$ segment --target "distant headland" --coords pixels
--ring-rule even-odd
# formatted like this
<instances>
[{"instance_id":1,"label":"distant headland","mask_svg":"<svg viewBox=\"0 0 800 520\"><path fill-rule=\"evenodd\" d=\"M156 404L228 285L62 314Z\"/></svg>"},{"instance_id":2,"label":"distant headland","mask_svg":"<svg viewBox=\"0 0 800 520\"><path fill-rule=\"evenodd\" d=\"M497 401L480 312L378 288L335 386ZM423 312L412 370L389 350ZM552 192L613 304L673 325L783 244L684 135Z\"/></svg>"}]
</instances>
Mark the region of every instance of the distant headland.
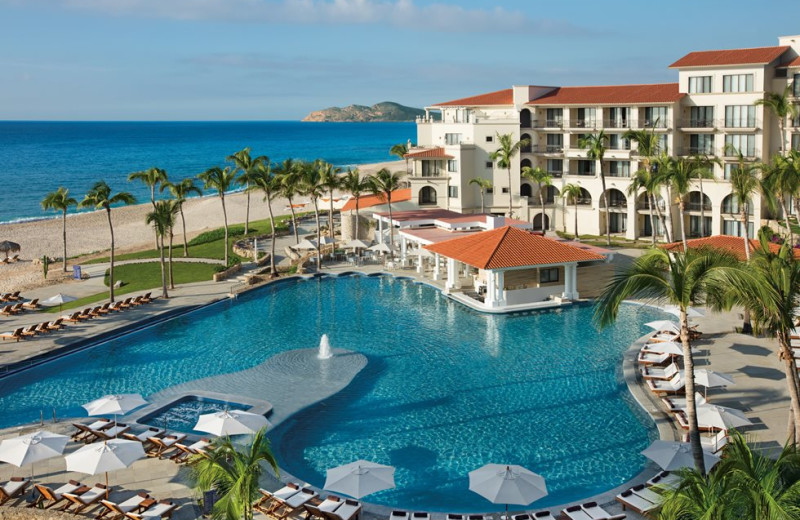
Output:
<instances>
[{"instance_id":1,"label":"distant headland","mask_svg":"<svg viewBox=\"0 0 800 520\"><path fill-rule=\"evenodd\" d=\"M339 107L333 107L311 112L301 121L310 122L395 122L414 121L416 117L425 115L424 110L405 106L389 101L376 104L372 106L352 105L343 108Z\"/></svg>"}]
</instances>

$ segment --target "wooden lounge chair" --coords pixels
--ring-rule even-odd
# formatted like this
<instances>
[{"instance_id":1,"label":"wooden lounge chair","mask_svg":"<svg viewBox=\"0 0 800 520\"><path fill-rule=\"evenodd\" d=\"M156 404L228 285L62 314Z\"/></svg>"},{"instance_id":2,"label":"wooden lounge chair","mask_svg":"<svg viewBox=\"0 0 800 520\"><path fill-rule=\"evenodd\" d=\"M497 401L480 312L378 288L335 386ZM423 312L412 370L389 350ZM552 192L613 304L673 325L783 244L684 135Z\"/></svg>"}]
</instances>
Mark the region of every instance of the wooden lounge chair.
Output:
<instances>
[{"instance_id":1,"label":"wooden lounge chair","mask_svg":"<svg viewBox=\"0 0 800 520\"><path fill-rule=\"evenodd\" d=\"M82 318L80 312L75 312L69 315L65 315L60 317L63 321L78 323L84 321L85 318Z\"/></svg>"},{"instance_id":2,"label":"wooden lounge chair","mask_svg":"<svg viewBox=\"0 0 800 520\"><path fill-rule=\"evenodd\" d=\"M15 291L8 296L7 301L17 301L22 299L22 297L20 293L22 291Z\"/></svg>"},{"instance_id":3,"label":"wooden lounge chair","mask_svg":"<svg viewBox=\"0 0 800 520\"><path fill-rule=\"evenodd\" d=\"M549 512L551 511L537 511L539 512L532 513L532 517L536 520L556 520L555 516L554 516Z\"/></svg>"},{"instance_id":4,"label":"wooden lounge chair","mask_svg":"<svg viewBox=\"0 0 800 520\"><path fill-rule=\"evenodd\" d=\"M52 331L56 331L61 330L65 326L63 323L64 320L61 318L59 318L55 320L48 323L47 326L48 330Z\"/></svg>"},{"instance_id":5,"label":"wooden lounge chair","mask_svg":"<svg viewBox=\"0 0 800 520\"><path fill-rule=\"evenodd\" d=\"M16 303L11 307L11 311L15 314L19 313L24 311L23 303Z\"/></svg>"},{"instance_id":6,"label":"wooden lounge chair","mask_svg":"<svg viewBox=\"0 0 800 520\"><path fill-rule=\"evenodd\" d=\"M286 518L302 508L305 504L318 497L318 494L310 488L304 488L281 503L280 506L272 511L271 515L279 519L283 519Z\"/></svg>"},{"instance_id":7,"label":"wooden lounge chair","mask_svg":"<svg viewBox=\"0 0 800 520\"><path fill-rule=\"evenodd\" d=\"M132 307L132 302L133 298L129 297L130 298L126 298L120 305L123 309L128 309Z\"/></svg>"},{"instance_id":8,"label":"wooden lounge chair","mask_svg":"<svg viewBox=\"0 0 800 520\"><path fill-rule=\"evenodd\" d=\"M103 315L106 315L114 311L110 308L111 303L105 303L105 304L97 308L97 312Z\"/></svg>"},{"instance_id":9,"label":"wooden lounge chair","mask_svg":"<svg viewBox=\"0 0 800 520\"><path fill-rule=\"evenodd\" d=\"M681 479L679 475L668 471L664 471L647 481L647 486L653 488L664 490L675 489L680 485Z\"/></svg>"},{"instance_id":10,"label":"wooden lounge chair","mask_svg":"<svg viewBox=\"0 0 800 520\"><path fill-rule=\"evenodd\" d=\"M10 296L11 298L11 293L4 293L0 294L0 302L4 302L9 301Z\"/></svg>"},{"instance_id":11,"label":"wooden lounge chair","mask_svg":"<svg viewBox=\"0 0 800 520\"><path fill-rule=\"evenodd\" d=\"M132 306L140 306L145 304L146 303L142 300L142 296L137 296L130 302Z\"/></svg>"},{"instance_id":12,"label":"wooden lounge chair","mask_svg":"<svg viewBox=\"0 0 800 520\"><path fill-rule=\"evenodd\" d=\"M93 434L96 440L110 440L116 438L122 434L130 430L130 425L119 423L108 428L97 430L92 430L92 434Z\"/></svg>"},{"instance_id":13,"label":"wooden lounge chair","mask_svg":"<svg viewBox=\"0 0 800 520\"><path fill-rule=\"evenodd\" d=\"M624 510L630 509L642 515L647 516L648 513L659 507L659 504L649 501L634 493L635 487L616 496L616 500L621 504ZM644 485L638 487L644 488Z\"/></svg>"},{"instance_id":14,"label":"wooden lounge chair","mask_svg":"<svg viewBox=\"0 0 800 520\"><path fill-rule=\"evenodd\" d=\"M89 507L99 502L106 494L108 489L104 484L96 483L92 488L82 487L72 493L63 493L68 502L60 511L66 511L72 508L72 513L77 514Z\"/></svg>"},{"instance_id":15,"label":"wooden lounge chair","mask_svg":"<svg viewBox=\"0 0 800 520\"><path fill-rule=\"evenodd\" d=\"M668 363L672 360L672 355L665 353L650 352L645 350L641 350L639 354L637 359L638 365L662 365Z\"/></svg>"},{"instance_id":16,"label":"wooden lounge chair","mask_svg":"<svg viewBox=\"0 0 800 520\"><path fill-rule=\"evenodd\" d=\"M411 516L410 520L431 520L431 518L430 513L424 512L414 512Z\"/></svg>"},{"instance_id":17,"label":"wooden lounge chair","mask_svg":"<svg viewBox=\"0 0 800 520\"><path fill-rule=\"evenodd\" d=\"M593 520L591 516L585 511L584 511L580 505L575 505L562 510L561 512L562 516L563 516L570 520Z\"/></svg>"},{"instance_id":18,"label":"wooden lounge chair","mask_svg":"<svg viewBox=\"0 0 800 520\"><path fill-rule=\"evenodd\" d=\"M649 389L657 395L676 394L684 392L685 383L680 374L675 374L672 379L665 381L649 379L646 382Z\"/></svg>"},{"instance_id":19,"label":"wooden lounge chair","mask_svg":"<svg viewBox=\"0 0 800 520\"><path fill-rule=\"evenodd\" d=\"M672 379L675 375L679 373L678 365L673 363L665 368L643 367L641 370L643 379L668 380Z\"/></svg>"},{"instance_id":20,"label":"wooden lounge chair","mask_svg":"<svg viewBox=\"0 0 800 520\"><path fill-rule=\"evenodd\" d=\"M323 511L323 514L327 520L345 520L358 519L359 516L363 508L361 503L355 500L346 499L342 505L333 511Z\"/></svg>"},{"instance_id":21,"label":"wooden lounge chair","mask_svg":"<svg viewBox=\"0 0 800 520\"><path fill-rule=\"evenodd\" d=\"M38 303L39 300L40 299L36 298L26 303L22 303L22 307L26 309L34 310L39 308L39 304Z\"/></svg>"},{"instance_id":22,"label":"wooden lounge chair","mask_svg":"<svg viewBox=\"0 0 800 520\"><path fill-rule=\"evenodd\" d=\"M136 441L145 444L150 443L149 438L152 437L158 438L165 433L165 430L155 427L151 427L146 430L138 434L127 432L121 434L121 437L130 440Z\"/></svg>"},{"instance_id":23,"label":"wooden lounge chair","mask_svg":"<svg viewBox=\"0 0 800 520\"><path fill-rule=\"evenodd\" d=\"M319 504L313 505L310 503L305 503L304 508L308 513L307 517L314 517L325 520L326 519L325 514L327 512L334 511L344 503L338 496L329 495L326 499Z\"/></svg>"},{"instance_id":24,"label":"wooden lounge chair","mask_svg":"<svg viewBox=\"0 0 800 520\"><path fill-rule=\"evenodd\" d=\"M54 490L47 486L40 484L34 484L35 488L38 492L38 496L34 502L30 503L27 507L32 507L48 509L65 500L63 493L73 493L78 489L83 486L79 481L71 480L67 483Z\"/></svg>"},{"instance_id":25,"label":"wooden lounge chair","mask_svg":"<svg viewBox=\"0 0 800 520\"><path fill-rule=\"evenodd\" d=\"M49 327L49 323L48 322L45 322L38 324L35 329L36 334L46 334L52 331Z\"/></svg>"},{"instance_id":26,"label":"wooden lounge chair","mask_svg":"<svg viewBox=\"0 0 800 520\"><path fill-rule=\"evenodd\" d=\"M147 453L148 456L162 458L165 452L173 448L175 444L186 438L186 434L172 434L162 437L148 437L148 441L154 446Z\"/></svg>"},{"instance_id":27,"label":"wooden lounge chair","mask_svg":"<svg viewBox=\"0 0 800 520\"><path fill-rule=\"evenodd\" d=\"M19 254L16 254L11 257L10 256L9 262L11 262L15 263L19 261Z\"/></svg>"},{"instance_id":28,"label":"wooden lounge chair","mask_svg":"<svg viewBox=\"0 0 800 520\"><path fill-rule=\"evenodd\" d=\"M590 519L621 520L626 518L625 514L612 515L597 504L597 502L589 502L583 504L580 506L583 512L587 514Z\"/></svg>"},{"instance_id":29,"label":"wooden lounge chair","mask_svg":"<svg viewBox=\"0 0 800 520\"><path fill-rule=\"evenodd\" d=\"M394 510L390 513L389 520L410 520L410 513L406 511L405 511Z\"/></svg>"},{"instance_id":30,"label":"wooden lounge chair","mask_svg":"<svg viewBox=\"0 0 800 520\"><path fill-rule=\"evenodd\" d=\"M29 326L24 328L22 332L22 335L28 337L33 337L37 335L37 330L36 332L37 325L31 325Z\"/></svg>"},{"instance_id":31,"label":"wooden lounge chair","mask_svg":"<svg viewBox=\"0 0 800 520\"><path fill-rule=\"evenodd\" d=\"M93 318L97 317L101 317L104 315L101 311L100 313L101 307L102 306L95 306L97 307L91 309L87 314L91 317Z\"/></svg>"},{"instance_id":32,"label":"wooden lounge chair","mask_svg":"<svg viewBox=\"0 0 800 520\"><path fill-rule=\"evenodd\" d=\"M151 296L152 294L152 292L148 292L142 296L142 302L146 304L149 303L151 303L153 300Z\"/></svg>"},{"instance_id":33,"label":"wooden lounge chair","mask_svg":"<svg viewBox=\"0 0 800 520\"><path fill-rule=\"evenodd\" d=\"M112 513L111 519L113 520L123 518L126 513L136 511L141 509L144 502L152 499L146 492L142 492L128 498L122 502L116 503L104 499L100 501L103 509L99 514L95 516L95 519L103 518Z\"/></svg>"},{"instance_id":34,"label":"wooden lounge chair","mask_svg":"<svg viewBox=\"0 0 800 520\"><path fill-rule=\"evenodd\" d=\"M144 511L139 513L131 512L125 514L125 517L131 520L145 520L166 519L170 518L178 506L175 503L168 500L163 500L148 506Z\"/></svg>"},{"instance_id":35,"label":"wooden lounge chair","mask_svg":"<svg viewBox=\"0 0 800 520\"><path fill-rule=\"evenodd\" d=\"M708 452L716 454L724 449L728 442L727 430L720 430L718 432L700 436L701 447ZM689 442L688 437L688 433L685 433L682 437L683 442Z\"/></svg>"},{"instance_id":36,"label":"wooden lounge chair","mask_svg":"<svg viewBox=\"0 0 800 520\"><path fill-rule=\"evenodd\" d=\"M90 319L94 317L91 313L92 309L91 308L87 308L79 312L79 314L80 318L85 319Z\"/></svg>"},{"instance_id":37,"label":"wooden lounge chair","mask_svg":"<svg viewBox=\"0 0 800 520\"><path fill-rule=\"evenodd\" d=\"M1 309L0 310L0 314L8 316L12 316L12 315L16 314L13 309L13 305L6 305Z\"/></svg>"},{"instance_id":38,"label":"wooden lounge chair","mask_svg":"<svg viewBox=\"0 0 800 520\"><path fill-rule=\"evenodd\" d=\"M291 482L274 492L270 492L263 489L259 489L262 496L256 503L254 507L258 510L266 514L270 515L284 503L288 499L297 494L301 489L298 484Z\"/></svg>"},{"instance_id":39,"label":"wooden lounge chair","mask_svg":"<svg viewBox=\"0 0 800 520\"><path fill-rule=\"evenodd\" d=\"M24 328L16 328L14 331L0 334L0 338L3 340L9 339L13 339L17 341L17 342L24 337L23 332Z\"/></svg>"},{"instance_id":40,"label":"wooden lounge chair","mask_svg":"<svg viewBox=\"0 0 800 520\"><path fill-rule=\"evenodd\" d=\"M71 440L77 441L82 440L88 436L89 437L93 436L93 431L109 428L114 424L113 420L101 418L88 425L77 423L72 423L76 430L71 436Z\"/></svg>"},{"instance_id":41,"label":"wooden lounge chair","mask_svg":"<svg viewBox=\"0 0 800 520\"><path fill-rule=\"evenodd\" d=\"M175 443L176 453L169 458L172 460L179 463L187 462L192 456L197 455L205 454L207 449L211 444L210 439L202 439L189 446L179 443Z\"/></svg>"},{"instance_id":42,"label":"wooden lounge chair","mask_svg":"<svg viewBox=\"0 0 800 520\"><path fill-rule=\"evenodd\" d=\"M0 506L12 499L20 497L24 494L31 482L31 480L23 477L12 477L10 480L0 486Z\"/></svg>"}]
</instances>

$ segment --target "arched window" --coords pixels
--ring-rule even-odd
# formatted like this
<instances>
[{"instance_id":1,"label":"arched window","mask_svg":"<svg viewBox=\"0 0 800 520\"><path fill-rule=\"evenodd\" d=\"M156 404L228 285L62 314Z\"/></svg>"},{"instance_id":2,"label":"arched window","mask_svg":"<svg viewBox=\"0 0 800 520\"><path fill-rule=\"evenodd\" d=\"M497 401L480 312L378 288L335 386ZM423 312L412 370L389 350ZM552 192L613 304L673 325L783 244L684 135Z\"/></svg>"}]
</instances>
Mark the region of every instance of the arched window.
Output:
<instances>
[{"instance_id":1,"label":"arched window","mask_svg":"<svg viewBox=\"0 0 800 520\"><path fill-rule=\"evenodd\" d=\"M525 158L526 159L522 159L520 163L520 167L521 169L525 167L532 167L532 163L529 159Z\"/></svg>"},{"instance_id":2,"label":"arched window","mask_svg":"<svg viewBox=\"0 0 800 520\"><path fill-rule=\"evenodd\" d=\"M532 150L532 142L531 138L529 134L522 134L521 137L521 142L526 143L522 145L520 149L521 153L530 153Z\"/></svg>"},{"instance_id":3,"label":"arched window","mask_svg":"<svg viewBox=\"0 0 800 520\"><path fill-rule=\"evenodd\" d=\"M533 222L533 229L538 231L542 231L542 220L543 214L539 213L534 216ZM549 217L546 215L544 215L544 219L545 229L549 229Z\"/></svg>"},{"instance_id":4,"label":"arched window","mask_svg":"<svg viewBox=\"0 0 800 520\"><path fill-rule=\"evenodd\" d=\"M531 128L531 113L529 109L523 109L520 113L520 128Z\"/></svg>"},{"instance_id":5,"label":"arched window","mask_svg":"<svg viewBox=\"0 0 800 520\"><path fill-rule=\"evenodd\" d=\"M526 183L521 183L520 195L526 197L532 197L532 188L530 184Z\"/></svg>"},{"instance_id":6,"label":"arched window","mask_svg":"<svg viewBox=\"0 0 800 520\"><path fill-rule=\"evenodd\" d=\"M436 191L433 187L429 186L424 186L419 192L419 205L435 205L437 202L437 195Z\"/></svg>"},{"instance_id":7,"label":"arched window","mask_svg":"<svg viewBox=\"0 0 800 520\"><path fill-rule=\"evenodd\" d=\"M559 196L559 191L556 187L552 186L547 186L546 191L545 197L545 201L547 204L551 204L555 202L555 201Z\"/></svg>"},{"instance_id":8,"label":"arched window","mask_svg":"<svg viewBox=\"0 0 800 520\"><path fill-rule=\"evenodd\" d=\"M618 207L623 207L627 206L627 200L624 194L619 190L613 188L608 190L607 191L608 204L610 208ZM601 204L605 203L601 200Z\"/></svg>"}]
</instances>

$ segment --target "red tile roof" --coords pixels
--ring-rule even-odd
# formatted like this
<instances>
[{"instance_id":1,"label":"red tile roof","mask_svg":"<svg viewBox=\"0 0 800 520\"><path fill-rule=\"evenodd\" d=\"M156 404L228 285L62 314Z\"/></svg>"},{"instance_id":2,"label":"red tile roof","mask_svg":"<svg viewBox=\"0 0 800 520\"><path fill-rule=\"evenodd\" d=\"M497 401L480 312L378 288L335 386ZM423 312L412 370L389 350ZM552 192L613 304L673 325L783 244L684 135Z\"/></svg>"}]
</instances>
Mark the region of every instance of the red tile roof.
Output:
<instances>
[{"instance_id":1,"label":"red tile roof","mask_svg":"<svg viewBox=\"0 0 800 520\"><path fill-rule=\"evenodd\" d=\"M605 260L604 256L577 248L510 226L506 226L499 228L426 246L428 250L481 269L496 269L588 261Z\"/></svg>"},{"instance_id":2,"label":"red tile roof","mask_svg":"<svg viewBox=\"0 0 800 520\"><path fill-rule=\"evenodd\" d=\"M375 195L359 196L359 209L362 209L378 205L386 204L386 200L379 196ZM411 189L408 188L392 191L392 203L407 201L411 199ZM356 206L356 198L352 198L346 202L341 209L342 212L347 211L354 210Z\"/></svg>"},{"instance_id":3,"label":"red tile roof","mask_svg":"<svg viewBox=\"0 0 800 520\"><path fill-rule=\"evenodd\" d=\"M691 249L709 248L723 250L734 254L738 259L742 261L746 260L746 255L744 249L744 241L742 237L738 237L726 235L717 235L713 236L687 240L687 246ZM660 246L670 251L683 251L683 245L680 241ZM759 241L754 239L750 239L751 251L760 247ZM780 247L778 244L770 244L770 251L777 252ZM800 250L796 249L794 251L796 258L800 258Z\"/></svg>"},{"instance_id":4,"label":"red tile roof","mask_svg":"<svg viewBox=\"0 0 800 520\"><path fill-rule=\"evenodd\" d=\"M560 87L542 96L529 101L529 105L559 105L582 104L628 104L651 103L673 103L685 95L679 92L678 83L662 84L628 85L604 86Z\"/></svg>"},{"instance_id":5,"label":"red tile roof","mask_svg":"<svg viewBox=\"0 0 800 520\"><path fill-rule=\"evenodd\" d=\"M468 97L436 104L432 106L476 106L499 105L513 105L513 93L512 89L505 89L499 91Z\"/></svg>"},{"instance_id":6,"label":"red tile roof","mask_svg":"<svg viewBox=\"0 0 800 520\"><path fill-rule=\"evenodd\" d=\"M781 66L786 67L800 67L800 56L798 56L791 61Z\"/></svg>"},{"instance_id":7,"label":"red tile roof","mask_svg":"<svg viewBox=\"0 0 800 520\"><path fill-rule=\"evenodd\" d=\"M406 158L418 159L425 158L453 158L454 156L446 154L444 147L437 147L433 148L416 151L411 151L403 155Z\"/></svg>"},{"instance_id":8,"label":"red tile roof","mask_svg":"<svg viewBox=\"0 0 800 520\"><path fill-rule=\"evenodd\" d=\"M691 52L678 60L669 66L671 68L698 67L752 64L765 64L770 63L779 57L791 47L785 46L776 46L774 47L767 47L743 49L718 50Z\"/></svg>"}]
</instances>

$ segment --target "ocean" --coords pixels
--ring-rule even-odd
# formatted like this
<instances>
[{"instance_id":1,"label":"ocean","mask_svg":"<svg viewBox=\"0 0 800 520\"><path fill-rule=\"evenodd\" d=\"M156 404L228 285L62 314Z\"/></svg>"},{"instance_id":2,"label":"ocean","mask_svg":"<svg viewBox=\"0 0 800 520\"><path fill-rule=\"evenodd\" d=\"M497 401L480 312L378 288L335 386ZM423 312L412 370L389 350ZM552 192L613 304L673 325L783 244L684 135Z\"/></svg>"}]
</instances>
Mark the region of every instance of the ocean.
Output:
<instances>
[{"instance_id":1,"label":"ocean","mask_svg":"<svg viewBox=\"0 0 800 520\"><path fill-rule=\"evenodd\" d=\"M0 223L55 216L52 212L44 212L39 204L45 194L64 185L79 202L93 182L104 179L116 191L130 191L141 203L149 201L149 190L141 182L127 182L127 174L155 166L166 170L170 178L177 179L195 175L211 167L225 164L225 157L249 145L252 155L266 155L274 162L290 158L308 160L320 158L341 167L392 160L389 150L394 144L416 141L415 123L303 123L296 121L267 121L263 122L0 122Z\"/></svg>"}]
</instances>

